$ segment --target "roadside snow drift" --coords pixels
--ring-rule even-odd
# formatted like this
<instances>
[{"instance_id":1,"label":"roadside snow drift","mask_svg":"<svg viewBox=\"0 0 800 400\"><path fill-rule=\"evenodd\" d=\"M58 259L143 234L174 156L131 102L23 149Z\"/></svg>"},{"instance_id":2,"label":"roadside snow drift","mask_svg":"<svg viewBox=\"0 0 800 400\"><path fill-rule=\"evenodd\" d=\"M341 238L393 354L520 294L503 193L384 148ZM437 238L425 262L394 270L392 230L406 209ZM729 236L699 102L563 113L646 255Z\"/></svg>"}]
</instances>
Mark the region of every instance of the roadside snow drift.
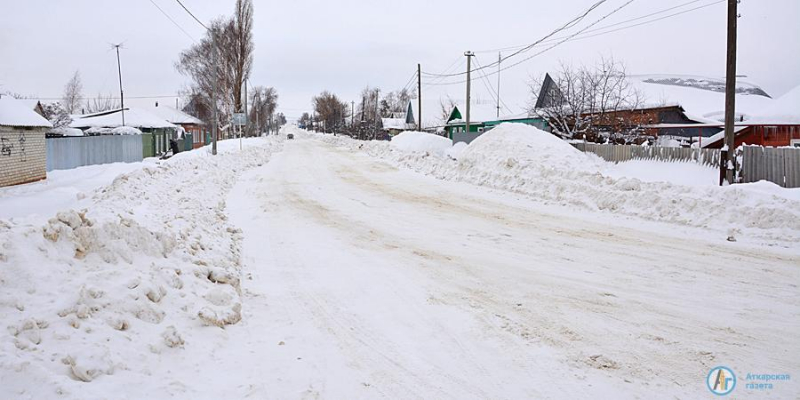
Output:
<instances>
[{"instance_id":1,"label":"roadside snow drift","mask_svg":"<svg viewBox=\"0 0 800 400\"><path fill-rule=\"evenodd\" d=\"M800 203L792 196L777 195L745 185L735 185L727 187L678 185L666 182L647 182L623 176L612 177L602 175L608 164L598 158L581 152L550 134L530 126L519 124L502 124L478 138L460 152L456 159L436 153L405 151L378 141L363 143L341 136L322 135L317 137L328 142L366 152L394 164L442 179L460 181L514 192L565 205L658 221L712 229L720 238L734 240L742 236L786 244L800 242Z\"/></svg>"},{"instance_id":2,"label":"roadside snow drift","mask_svg":"<svg viewBox=\"0 0 800 400\"><path fill-rule=\"evenodd\" d=\"M432 154L442 154L453 146L452 140L440 136L422 132L405 131L392 138L390 142L392 146L402 151L415 152L426 152Z\"/></svg>"},{"instance_id":3,"label":"roadside snow drift","mask_svg":"<svg viewBox=\"0 0 800 400\"><path fill-rule=\"evenodd\" d=\"M144 381L158 369L162 359L180 357L182 352L215 345L214 331L241 320L241 231L227 223L225 197L242 171L263 164L283 142L274 138L258 139L259 145L209 158L202 149L167 162L119 175L112 183L93 192L89 211L68 209L59 212L42 226L0 220L0 319L6 326L0 332L0 398L106 398L120 382ZM150 384L125 390L129 398L144 398ZM121 381L107 375L133 375ZM162 370L159 380L170 374Z\"/></svg>"}]
</instances>

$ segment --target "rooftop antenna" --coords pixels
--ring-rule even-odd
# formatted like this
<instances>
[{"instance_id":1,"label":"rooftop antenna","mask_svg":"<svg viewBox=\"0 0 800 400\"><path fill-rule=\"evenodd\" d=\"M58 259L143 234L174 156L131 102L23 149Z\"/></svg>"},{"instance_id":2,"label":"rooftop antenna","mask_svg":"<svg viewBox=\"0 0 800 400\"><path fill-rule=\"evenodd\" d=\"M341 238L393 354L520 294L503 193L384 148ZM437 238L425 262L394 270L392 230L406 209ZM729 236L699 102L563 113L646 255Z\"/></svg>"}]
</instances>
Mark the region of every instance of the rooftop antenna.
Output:
<instances>
[{"instance_id":1,"label":"rooftop antenna","mask_svg":"<svg viewBox=\"0 0 800 400\"><path fill-rule=\"evenodd\" d=\"M122 121L122 125L125 126L124 105L124 97L122 81L121 68L119 49L122 47L123 43L115 44L112 45L116 50L118 65L119 82L120 90L121 109Z\"/></svg>"}]
</instances>

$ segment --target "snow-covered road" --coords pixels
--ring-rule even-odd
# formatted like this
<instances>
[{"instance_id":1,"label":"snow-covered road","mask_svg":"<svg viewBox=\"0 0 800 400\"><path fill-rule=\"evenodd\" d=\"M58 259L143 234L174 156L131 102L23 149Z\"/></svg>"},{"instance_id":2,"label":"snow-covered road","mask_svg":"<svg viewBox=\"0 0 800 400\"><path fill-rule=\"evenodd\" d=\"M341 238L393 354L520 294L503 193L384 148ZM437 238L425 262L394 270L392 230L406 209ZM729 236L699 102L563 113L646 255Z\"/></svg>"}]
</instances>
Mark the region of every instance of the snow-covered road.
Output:
<instances>
[{"instance_id":1,"label":"snow-covered road","mask_svg":"<svg viewBox=\"0 0 800 400\"><path fill-rule=\"evenodd\" d=\"M674 398L709 397L704 380L710 368L720 364L745 372L789 373L798 371L800 304L798 293L800 258L791 250L727 243L696 229L590 212L575 213L516 195L465 184L439 180L396 168L366 155L306 137L286 142L282 152L273 155L270 162L247 172L227 197L229 221L244 231L243 321L226 329L225 346L213 355L214 369L197 366L196 394L213 397L294 398ZM779 387L772 395L797 395L797 382Z\"/></svg>"}]
</instances>

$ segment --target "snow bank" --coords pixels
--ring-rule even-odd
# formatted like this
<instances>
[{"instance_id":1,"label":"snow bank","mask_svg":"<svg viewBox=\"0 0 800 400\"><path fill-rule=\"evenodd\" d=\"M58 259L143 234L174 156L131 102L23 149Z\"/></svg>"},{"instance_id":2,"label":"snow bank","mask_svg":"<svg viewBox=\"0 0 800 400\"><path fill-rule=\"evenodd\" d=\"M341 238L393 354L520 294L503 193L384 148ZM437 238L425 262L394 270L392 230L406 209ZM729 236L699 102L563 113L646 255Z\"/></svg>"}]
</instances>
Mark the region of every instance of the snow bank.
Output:
<instances>
[{"instance_id":1,"label":"snow bank","mask_svg":"<svg viewBox=\"0 0 800 400\"><path fill-rule=\"evenodd\" d=\"M452 141L447 138L429 133L410 131L404 131L391 139L391 145L403 151L416 152L425 152L433 154L444 154L445 151L452 147Z\"/></svg>"},{"instance_id":2,"label":"snow bank","mask_svg":"<svg viewBox=\"0 0 800 400\"><path fill-rule=\"evenodd\" d=\"M282 143L276 136L239 152L227 152L213 158L193 157L151 165L117 176L112 183L90 194L88 210L63 209L43 225L0 220L0 319L5 329L0 330L0 398L106 398L111 387L130 386L132 393L143 390L138 386L157 377L158 385L172 373L159 369L169 359L186 357L209 346L224 346L217 331L241 320L241 231L227 222L225 199L241 171L263 164ZM130 397L146 397L143 392Z\"/></svg>"},{"instance_id":3,"label":"snow bank","mask_svg":"<svg viewBox=\"0 0 800 400\"><path fill-rule=\"evenodd\" d=\"M455 160L449 156L405 151L381 142L363 142L340 136L322 135L316 137L339 146L345 146L355 151L363 151L399 167L406 168L441 179L459 181L518 193L551 203L681 225L707 228L723 240L733 231L737 237L749 237L786 246L800 241L800 202L792 195L779 195L757 186L735 185L729 187L684 185L659 181L658 177L643 179L627 176L637 174L625 171L615 174L609 164L592 155L583 153L551 135L528 126L513 124L503 124L481 136L465 148ZM698 180L708 178L709 172L704 170ZM786 189L777 188L783 194Z\"/></svg>"}]
</instances>

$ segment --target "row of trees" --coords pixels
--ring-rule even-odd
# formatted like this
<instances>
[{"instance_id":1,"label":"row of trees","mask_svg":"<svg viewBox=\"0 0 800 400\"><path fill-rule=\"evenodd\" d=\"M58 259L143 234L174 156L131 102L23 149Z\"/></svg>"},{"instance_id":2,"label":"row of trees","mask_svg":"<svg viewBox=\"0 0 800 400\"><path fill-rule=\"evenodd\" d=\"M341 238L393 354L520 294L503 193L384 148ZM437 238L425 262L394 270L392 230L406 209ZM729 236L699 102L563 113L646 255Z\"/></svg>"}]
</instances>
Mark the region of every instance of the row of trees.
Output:
<instances>
[{"instance_id":1,"label":"row of trees","mask_svg":"<svg viewBox=\"0 0 800 400\"><path fill-rule=\"evenodd\" d=\"M304 113L298 121L300 125L327 132L337 132L364 139L371 139L379 136L381 128L381 118L399 117L405 113L409 102L416 97L416 93L404 89L388 92L381 95L381 88L366 86L361 92L361 101L348 103L327 90L312 98L312 104L314 116Z\"/></svg>"}]
</instances>

